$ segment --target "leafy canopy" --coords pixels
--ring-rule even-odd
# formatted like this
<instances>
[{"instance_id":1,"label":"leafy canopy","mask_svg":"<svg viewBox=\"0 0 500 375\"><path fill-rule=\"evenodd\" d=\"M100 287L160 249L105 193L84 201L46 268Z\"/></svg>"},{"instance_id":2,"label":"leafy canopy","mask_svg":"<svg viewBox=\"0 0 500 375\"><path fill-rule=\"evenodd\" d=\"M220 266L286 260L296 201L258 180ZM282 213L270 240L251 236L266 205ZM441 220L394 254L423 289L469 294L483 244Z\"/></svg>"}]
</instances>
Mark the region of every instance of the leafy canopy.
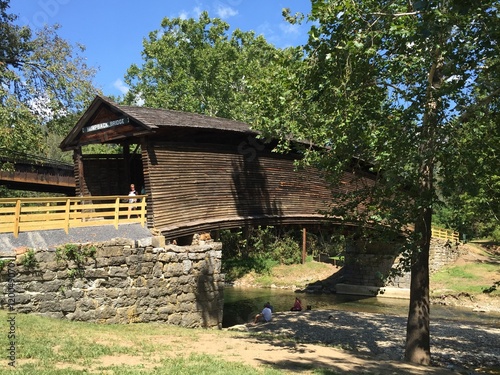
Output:
<instances>
[{"instance_id":1,"label":"leafy canopy","mask_svg":"<svg viewBox=\"0 0 500 375\"><path fill-rule=\"evenodd\" d=\"M73 46L57 35L58 26L44 28L35 33L27 26L21 27L15 23L17 16L8 13L9 0L0 0L0 33L2 37L0 45L0 147L6 147L14 150L42 154L46 153L45 136L49 133L65 134L75 119L68 116L83 110L96 91L91 82L96 70L87 65L83 56L84 46Z\"/></svg>"},{"instance_id":2,"label":"leafy canopy","mask_svg":"<svg viewBox=\"0 0 500 375\"><path fill-rule=\"evenodd\" d=\"M238 29L228 36L229 25L218 18L211 19L207 12L203 12L198 20L177 18L173 19L165 18L161 24L161 28L150 33L148 39L144 41L143 60L142 66L133 65L129 68L125 81L131 88L124 101L128 103L142 103L148 107L153 107L179 110L244 121L251 123L261 116L266 115L285 103L274 103L279 91L280 77L286 70L284 60L297 64L302 56L299 49L280 50L270 44L261 36L257 36L252 32L244 32Z\"/></svg>"},{"instance_id":3,"label":"leafy canopy","mask_svg":"<svg viewBox=\"0 0 500 375\"><path fill-rule=\"evenodd\" d=\"M429 270L428 263L433 209L447 194L464 203L474 190L484 202L471 200L476 207L489 206L498 195L498 137L499 63L499 2L492 0L473 2L458 0L362 0L312 0L312 10L309 17L313 24L306 50L307 56L294 92L289 96L291 105L299 115L290 120L285 115L280 120L281 126L265 123L261 127L264 131L289 143L290 136L317 146L303 149L305 163L313 163L321 168L332 181L336 196L327 212L348 221L357 221L361 228L390 228L395 234L406 228L405 265L411 269L411 291L405 359L426 365L430 363L429 317ZM368 169L377 176L377 182L353 192L338 187L338 177L349 167L358 172ZM495 139L482 147L485 135L489 135ZM284 15L294 20L289 11Z\"/></svg>"}]
</instances>

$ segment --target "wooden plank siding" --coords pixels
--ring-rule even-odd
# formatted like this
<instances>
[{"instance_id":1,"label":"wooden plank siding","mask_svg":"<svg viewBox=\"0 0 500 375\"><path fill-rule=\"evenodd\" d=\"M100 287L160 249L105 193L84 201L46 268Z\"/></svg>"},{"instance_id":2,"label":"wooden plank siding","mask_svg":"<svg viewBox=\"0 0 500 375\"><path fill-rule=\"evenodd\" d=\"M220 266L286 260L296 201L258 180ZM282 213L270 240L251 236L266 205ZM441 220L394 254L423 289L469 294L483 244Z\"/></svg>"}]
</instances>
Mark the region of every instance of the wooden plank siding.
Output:
<instances>
[{"instance_id":1,"label":"wooden plank siding","mask_svg":"<svg viewBox=\"0 0 500 375\"><path fill-rule=\"evenodd\" d=\"M150 207L155 227L171 237L199 229L231 228L248 222L254 225L265 224L301 223L322 221L324 217L319 211L326 208L331 200L331 191L316 169L310 168L299 171L295 171L293 158L261 150L253 160L238 152L236 147L222 144L203 144L195 146L186 143L168 142L156 142L152 148L153 158L150 150L145 175L152 193Z\"/></svg>"}]
</instances>

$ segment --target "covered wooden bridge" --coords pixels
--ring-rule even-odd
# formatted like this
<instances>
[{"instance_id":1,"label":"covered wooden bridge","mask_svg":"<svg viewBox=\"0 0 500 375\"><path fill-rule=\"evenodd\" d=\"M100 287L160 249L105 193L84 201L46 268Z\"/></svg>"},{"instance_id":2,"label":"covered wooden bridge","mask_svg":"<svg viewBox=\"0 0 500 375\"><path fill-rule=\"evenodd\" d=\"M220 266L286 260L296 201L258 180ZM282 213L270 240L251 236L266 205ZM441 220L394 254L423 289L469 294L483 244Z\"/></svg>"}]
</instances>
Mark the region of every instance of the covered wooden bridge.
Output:
<instances>
[{"instance_id":1,"label":"covered wooden bridge","mask_svg":"<svg viewBox=\"0 0 500 375\"><path fill-rule=\"evenodd\" d=\"M147 214L148 227L161 231L166 238L176 238L202 231L233 228L248 225L308 224L321 222L325 218L319 211L324 210L331 201L330 188L315 169L295 170L294 161L299 154L279 154L271 152L276 142L262 142L246 123L178 111L119 105L98 95L60 146L62 150L74 150L76 194L96 196L128 194L129 184L134 183L138 192L142 191L148 195ZM117 154L93 155L82 153L82 145L97 144L114 144L122 146ZM352 175L346 173L340 188L347 190L356 189ZM356 184L372 184L371 176L367 174L362 179L356 178Z\"/></svg>"}]
</instances>

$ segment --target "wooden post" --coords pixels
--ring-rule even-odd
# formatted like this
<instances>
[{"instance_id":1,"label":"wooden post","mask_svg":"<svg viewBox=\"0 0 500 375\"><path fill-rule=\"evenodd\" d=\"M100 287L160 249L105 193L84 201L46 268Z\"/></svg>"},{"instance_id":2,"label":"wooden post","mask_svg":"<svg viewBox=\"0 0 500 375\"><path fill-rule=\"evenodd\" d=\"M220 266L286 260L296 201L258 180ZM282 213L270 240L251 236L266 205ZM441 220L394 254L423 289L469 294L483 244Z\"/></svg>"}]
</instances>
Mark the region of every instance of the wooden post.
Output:
<instances>
[{"instance_id":1,"label":"wooden post","mask_svg":"<svg viewBox=\"0 0 500 375\"><path fill-rule=\"evenodd\" d=\"M114 215L114 226L117 230L118 229L119 223L120 204L120 199L118 196L115 200Z\"/></svg>"},{"instance_id":2,"label":"wooden post","mask_svg":"<svg viewBox=\"0 0 500 375\"><path fill-rule=\"evenodd\" d=\"M19 234L20 216L21 210L21 201L22 200L18 199L16 201L15 211L15 215L13 233L14 237L16 237L17 238Z\"/></svg>"},{"instance_id":3,"label":"wooden post","mask_svg":"<svg viewBox=\"0 0 500 375\"><path fill-rule=\"evenodd\" d=\"M129 185L133 183L136 184L137 182L131 180L130 162L131 158L130 153L130 145L128 141L123 142L123 156L124 168L126 185L126 189L130 188L129 187ZM127 194L128 194L128 190L127 189Z\"/></svg>"},{"instance_id":4,"label":"wooden post","mask_svg":"<svg viewBox=\"0 0 500 375\"><path fill-rule=\"evenodd\" d=\"M305 264L306 260L307 249L306 246L306 228L303 228L303 232L302 255L302 264Z\"/></svg>"},{"instance_id":5,"label":"wooden post","mask_svg":"<svg viewBox=\"0 0 500 375\"><path fill-rule=\"evenodd\" d=\"M70 208L71 202L69 198L67 200L66 198L65 211L65 222L64 229L67 235L69 232L69 227L70 219L69 221L70 215Z\"/></svg>"},{"instance_id":6,"label":"wooden post","mask_svg":"<svg viewBox=\"0 0 500 375\"><path fill-rule=\"evenodd\" d=\"M140 216L141 222L141 226L144 227L145 227L146 211L145 206L146 208L146 197L142 197L141 199L141 203L140 208L141 212Z\"/></svg>"}]
</instances>

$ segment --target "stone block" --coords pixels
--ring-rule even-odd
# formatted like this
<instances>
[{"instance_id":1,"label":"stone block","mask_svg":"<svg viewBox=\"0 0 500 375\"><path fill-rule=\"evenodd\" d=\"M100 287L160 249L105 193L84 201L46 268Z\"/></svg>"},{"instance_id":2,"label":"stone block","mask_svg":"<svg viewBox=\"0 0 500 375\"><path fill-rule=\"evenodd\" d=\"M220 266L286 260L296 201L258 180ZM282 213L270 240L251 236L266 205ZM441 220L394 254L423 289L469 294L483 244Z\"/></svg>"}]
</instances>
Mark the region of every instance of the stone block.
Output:
<instances>
[{"instance_id":1,"label":"stone block","mask_svg":"<svg viewBox=\"0 0 500 375\"><path fill-rule=\"evenodd\" d=\"M191 260L184 260L182 264L183 269L183 273L185 274L189 274L191 271L193 267L192 266L193 264Z\"/></svg>"},{"instance_id":2,"label":"stone block","mask_svg":"<svg viewBox=\"0 0 500 375\"><path fill-rule=\"evenodd\" d=\"M177 254L173 252L166 252L158 254L158 260L162 262L167 263L175 261L177 261Z\"/></svg>"},{"instance_id":3,"label":"stone block","mask_svg":"<svg viewBox=\"0 0 500 375\"><path fill-rule=\"evenodd\" d=\"M152 273L153 277L158 278L160 278L163 274L163 264L159 262L156 262L153 267Z\"/></svg>"},{"instance_id":4,"label":"stone block","mask_svg":"<svg viewBox=\"0 0 500 375\"><path fill-rule=\"evenodd\" d=\"M131 254L131 255L126 257L125 260L127 265L134 265L138 264L140 260L141 260L137 254Z\"/></svg>"},{"instance_id":5,"label":"stone block","mask_svg":"<svg viewBox=\"0 0 500 375\"><path fill-rule=\"evenodd\" d=\"M84 273L84 277L92 279L95 279L104 278L108 276L108 272L105 270L101 268L102 269L85 269Z\"/></svg>"},{"instance_id":6,"label":"stone block","mask_svg":"<svg viewBox=\"0 0 500 375\"><path fill-rule=\"evenodd\" d=\"M45 263L43 264L54 262L56 261L56 256L55 252L43 251L37 251L35 254L35 259L40 263Z\"/></svg>"},{"instance_id":7,"label":"stone block","mask_svg":"<svg viewBox=\"0 0 500 375\"><path fill-rule=\"evenodd\" d=\"M147 286L147 282L145 278L142 276L138 276L140 277L135 278L134 282L133 280L131 286L134 287L143 287Z\"/></svg>"},{"instance_id":8,"label":"stone block","mask_svg":"<svg viewBox=\"0 0 500 375\"><path fill-rule=\"evenodd\" d=\"M105 257L107 257L124 256L123 251L123 247L119 246L106 246L102 248L98 248L96 252L96 258Z\"/></svg>"},{"instance_id":9,"label":"stone block","mask_svg":"<svg viewBox=\"0 0 500 375\"><path fill-rule=\"evenodd\" d=\"M108 275L111 277L115 277L126 278L128 275L128 268L125 266L119 266L121 267L115 266L110 266L108 271Z\"/></svg>"},{"instance_id":10,"label":"stone block","mask_svg":"<svg viewBox=\"0 0 500 375\"><path fill-rule=\"evenodd\" d=\"M29 287L31 291L42 292L40 293L59 292L65 283L61 280L56 279L54 280L48 281L41 283L30 283Z\"/></svg>"},{"instance_id":11,"label":"stone block","mask_svg":"<svg viewBox=\"0 0 500 375\"><path fill-rule=\"evenodd\" d=\"M108 265L111 266L120 266L126 264L126 257L122 255L118 256L110 256L108 259Z\"/></svg>"},{"instance_id":12,"label":"stone block","mask_svg":"<svg viewBox=\"0 0 500 375\"><path fill-rule=\"evenodd\" d=\"M153 236L151 239L151 246L154 248L164 248L166 244L165 241L165 237L163 236Z\"/></svg>"},{"instance_id":13,"label":"stone block","mask_svg":"<svg viewBox=\"0 0 500 375\"><path fill-rule=\"evenodd\" d=\"M61 305L59 301L51 300L41 301L38 306L37 312L44 313L51 312L55 313L61 311Z\"/></svg>"},{"instance_id":14,"label":"stone block","mask_svg":"<svg viewBox=\"0 0 500 375\"><path fill-rule=\"evenodd\" d=\"M166 264L164 267L163 274L164 272L165 277L169 277L180 276L184 274L184 269L183 265L178 263L173 263L175 264Z\"/></svg>"},{"instance_id":15,"label":"stone block","mask_svg":"<svg viewBox=\"0 0 500 375\"><path fill-rule=\"evenodd\" d=\"M98 302L96 300L89 298L83 298L77 301L76 302L76 309L79 311L83 312L91 310L95 310L98 306Z\"/></svg>"},{"instance_id":16,"label":"stone block","mask_svg":"<svg viewBox=\"0 0 500 375\"><path fill-rule=\"evenodd\" d=\"M137 247L142 248L149 247L147 246L152 246L152 237L148 237L146 238L145 238L137 240Z\"/></svg>"},{"instance_id":17,"label":"stone block","mask_svg":"<svg viewBox=\"0 0 500 375\"><path fill-rule=\"evenodd\" d=\"M106 320L111 318L115 316L116 314L116 310L109 306L99 306L95 311L95 318L98 320Z\"/></svg>"},{"instance_id":18,"label":"stone block","mask_svg":"<svg viewBox=\"0 0 500 375\"><path fill-rule=\"evenodd\" d=\"M76 304L75 300L71 298L67 298L60 301L60 305L62 313L63 312L74 312L76 308Z\"/></svg>"}]
</instances>

